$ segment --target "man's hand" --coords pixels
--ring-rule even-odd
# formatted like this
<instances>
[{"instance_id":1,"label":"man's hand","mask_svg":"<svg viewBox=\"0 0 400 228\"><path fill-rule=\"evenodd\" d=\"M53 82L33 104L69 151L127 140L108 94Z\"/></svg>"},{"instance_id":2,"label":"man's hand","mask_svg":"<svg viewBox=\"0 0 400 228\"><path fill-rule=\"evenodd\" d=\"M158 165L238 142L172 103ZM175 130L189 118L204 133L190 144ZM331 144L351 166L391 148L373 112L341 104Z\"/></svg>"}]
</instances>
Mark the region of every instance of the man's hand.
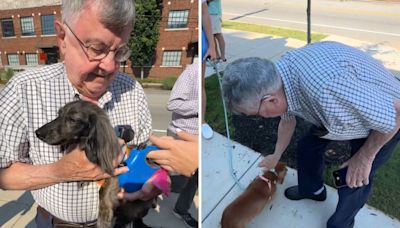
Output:
<instances>
[{"instance_id":1,"label":"man's hand","mask_svg":"<svg viewBox=\"0 0 400 228\"><path fill-rule=\"evenodd\" d=\"M275 168L280 159L280 155L273 153L275 154L267 155L258 165L258 166L264 168L262 169L270 170Z\"/></svg>"},{"instance_id":2,"label":"man's hand","mask_svg":"<svg viewBox=\"0 0 400 228\"><path fill-rule=\"evenodd\" d=\"M210 57L211 61L215 61L217 58L216 52L215 48L213 48L210 46L207 50L206 54L205 54L204 58Z\"/></svg>"},{"instance_id":3,"label":"man's hand","mask_svg":"<svg viewBox=\"0 0 400 228\"><path fill-rule=\"evenodd\" d=\"M198 135L192 135L183 131L179 132L177 130L177 134L182 140L176 140L171 137L162 137L150 136L150 141L157 145L162 150L154 151L150 151L147 156L148 158L153 159L157 163L167 170L171 172L177 172L183 175L190 177L193 173L198 167Z\"/></svg>"},{"instance_id":4,"label":"man's hand","mask_svg":"<svg viewBox=\"0 0 400 228\"><path fill-rule=\"evenodd\" d=\"M369 176L371 171L372 165L374 159L370 158L364 154L368 154L361 150L359 150L356 154L352 155L354 156L346 162L340 167L343 167L348 166L348 168L346 176L346 183L348 187L353 188L361 187L369 184Z\"/></svg>"},{"instance_id":5,"label":"man's hand","mask_svg":"<svg viewBox=\"0 0 400 228\"><path fill-rule=\"evenodd\" d=\"M118 198L122 200L134 201L135 200L142 200L144 201L152 199L161 194L161 191L152 184L151 183L149 179L143 186L141 190L135 192L129 193L125 192L124 189L120 189L122 190L118 193Z\"/></svg>"},{"instance_id":6,"label":"man's hand","mask_svg":"<svg viewBox=\"0 0 400 228\"><path fill-rule=\"evenodd\" d=\"M81 150L77 147L64 156L58 161L56 163L57 166L60 167L59 171L57 175L61 182L70 181L97 180L112 177L106 173L97 165L89 161L84 151ZM122 167L114 169L114 176L127 172L129 170L128 167ZM121 152L118 156L113 163L116 168L124 156L124 148L120 147L122 148ZM119 142L122 146L123 140L119 140Z\"/></svg>"}]
</instances>

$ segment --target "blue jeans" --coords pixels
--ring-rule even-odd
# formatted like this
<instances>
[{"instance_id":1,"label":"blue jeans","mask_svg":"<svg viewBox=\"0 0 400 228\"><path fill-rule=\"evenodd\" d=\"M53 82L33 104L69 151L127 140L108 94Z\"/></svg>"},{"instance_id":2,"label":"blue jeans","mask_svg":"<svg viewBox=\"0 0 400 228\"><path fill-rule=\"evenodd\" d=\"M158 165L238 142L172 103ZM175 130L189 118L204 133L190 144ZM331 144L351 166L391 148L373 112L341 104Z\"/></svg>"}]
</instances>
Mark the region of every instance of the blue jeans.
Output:
<instances>
[{"instance_id":1,"label":"blue jeans","mask_svg":"<svg viewBox=\"0 0 400 228\"><path fill-rule=\"evenodd\" d=\"M371 172L369 178L369 184L365 186L357 188L342 187L338 189L339 199L336 210L327 223L327 228L344 228L351 227L354 222L354 218L358 212L364 205L367 201L372 189L374 176L379 167L381 167L391 156L397 144L400 140L400 132L397 132L390 141L387 142L381 149L376 156L372 165ZM317 191L323 186L324 182L323 178L324 164L324 155L325 149L330 140L320 138L315 132L318 130L314 127L299 141L297 150L298 176L298 180L299 192L302 194L309 194ZM359 139L350 140L351 150L351 156L353 156L365 142L367 138Z\"/></svg>"}]
</instances>

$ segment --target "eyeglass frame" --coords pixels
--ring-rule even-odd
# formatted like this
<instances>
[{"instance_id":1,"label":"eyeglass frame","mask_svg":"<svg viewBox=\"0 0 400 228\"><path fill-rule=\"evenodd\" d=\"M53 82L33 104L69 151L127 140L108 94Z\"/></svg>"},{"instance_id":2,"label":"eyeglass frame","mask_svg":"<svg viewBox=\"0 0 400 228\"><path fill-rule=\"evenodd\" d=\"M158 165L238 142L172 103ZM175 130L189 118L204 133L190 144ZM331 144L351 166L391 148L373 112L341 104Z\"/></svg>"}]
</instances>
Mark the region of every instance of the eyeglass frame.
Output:
<instances>
[{"instance_id":1,"label":"eyeglass frame","mask_svg":"<svg viewBox=\"0 0 400 228\"><path fill-rule=\"evenodd\" d=\"M263 101L264 101L270 97L272 96L269 94L265 94L267 95L263 95L260 100L259 102L259 106L258 109L257 114L253 115L247 115L243 113L241 113L241 115L249 118L256 118L260 116L261 104L262 106Z\"/></svg>"},{"instance_id":2,"label":"eyeglass frame","mask_svg":"<svg viewBox=\"0 0 400 228\"><path fill-rule=\"evenodd\" d=\"M122 47L117 49L117 48L112 50L110 47L105 48L105 51L101 51L103 52L99 55L97 56L105 55L102 57L91 57L88 52L90 48L96 51L100 52L100 50L96 50L98 49L92 47L92 44L86 44L78 38L78 37L73 31L69 25L65 22L64 23L68 29L69 29L80 45L80 46L85 54L89 61L100 61L107 57L110 52L114 52L114 58L116 62L121 63L122 63L128 60L131 54L131 50L125 45ZM122 50L122 48L126 48L127 50L127 52L121 56L125 57L124 58L120 60L117 60L117 54L119 50Z\"/></svg>"}]
</instances>

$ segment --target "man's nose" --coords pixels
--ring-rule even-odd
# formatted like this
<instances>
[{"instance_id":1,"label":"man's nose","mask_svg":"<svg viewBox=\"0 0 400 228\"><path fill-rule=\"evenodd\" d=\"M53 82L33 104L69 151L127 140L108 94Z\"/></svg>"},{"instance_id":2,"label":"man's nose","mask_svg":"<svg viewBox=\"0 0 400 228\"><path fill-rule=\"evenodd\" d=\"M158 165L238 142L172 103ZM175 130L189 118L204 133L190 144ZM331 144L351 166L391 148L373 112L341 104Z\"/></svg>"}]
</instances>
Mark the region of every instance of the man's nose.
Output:
<instances>
[{"instance_id":1,"label":"man's nose","mask_svg":"<svg viewBox=\"0 0 400 228\"><path fill-rule=\"evenodd\" d=\"M99 67L103 70L108 73L113 73L117 71L120 65L120 63L115 60L115 53L111 51L110 51L105 58L101 60Z\"/></svg>"}]
</instances>

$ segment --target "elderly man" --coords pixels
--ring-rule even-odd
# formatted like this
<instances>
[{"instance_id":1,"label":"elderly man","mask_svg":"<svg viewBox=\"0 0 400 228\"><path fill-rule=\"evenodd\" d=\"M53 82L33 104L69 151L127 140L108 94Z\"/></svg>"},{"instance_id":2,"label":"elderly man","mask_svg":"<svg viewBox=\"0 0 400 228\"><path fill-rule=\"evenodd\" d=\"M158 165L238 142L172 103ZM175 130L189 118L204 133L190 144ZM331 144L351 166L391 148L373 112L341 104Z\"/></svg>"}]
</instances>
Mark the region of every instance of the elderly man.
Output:
<instances>
[{"instance_id":1,"label":"elderly man","mask_svg":"<svg viewBox=\"0 0 400 228\"><path fill-rule=\"evenodd\" d=\"M343 165L348 166L346 178L347 187L338 188L339 200L336 210L327 223L328 228L338 227L345 228L354 226L354 217L367 201L372 188L373 178L378 168L388 160L400 138L399 130L400 108L400 82L378 62L362 52L342 44L333 42L322 42L309 45L296 50L290 51L274 64L270 61L258 58L239 59L228 65L224 73L223 84L224 96L230 110L234 113L242 113L246 115L258 115L265 118L281 116L278 131L278 137L274 153L265 157L259 165L270 169L278 162L289 143L296 125L295 115L312 123L313 127L299 142L297 150L298 156L298 185L286 189L285 196L291 200L310 199L320 201L326 200L326 192L323 179L323 159L324 149L331 140L349 140L351 145L351 158Z\"/></svg>"},{"instance_id":2,"label":"elderly man","mask_svg":"<svg viewBox=\"0 0 400 228\"><path fill-rule=\"evenodd\" d=\"M59 147L50 146L42 142L35 136L34 131L57 116L58 109L67 103L77 99L82 99L95 103L106 111L113 125L131 125L136 134L130 145L137 145L146 142L151 131L151 118L144 92L139 84L129 77L118 72L121 63L129 59L130 51L127 45L134 23L134 4L132 0L111 1L77 0L70 0L62 2L62 22L56 21L55 26L58 43L65 62L26 71L14 77L6 86L0 95L0 189L31 190L33 197L39 206L36 221L38 227L53 227L55 221L61 221L83 227L95 226L98 210L99 187L94 182L78 187L75 181L102 179L107 176L99 167L89 162L84 153L77 148L65 156ZM154 197L153 192L139 192L133 193L138 198ZM126 167L115 171L116 175L127 171Z\"/></svg>"}]
</instances>

